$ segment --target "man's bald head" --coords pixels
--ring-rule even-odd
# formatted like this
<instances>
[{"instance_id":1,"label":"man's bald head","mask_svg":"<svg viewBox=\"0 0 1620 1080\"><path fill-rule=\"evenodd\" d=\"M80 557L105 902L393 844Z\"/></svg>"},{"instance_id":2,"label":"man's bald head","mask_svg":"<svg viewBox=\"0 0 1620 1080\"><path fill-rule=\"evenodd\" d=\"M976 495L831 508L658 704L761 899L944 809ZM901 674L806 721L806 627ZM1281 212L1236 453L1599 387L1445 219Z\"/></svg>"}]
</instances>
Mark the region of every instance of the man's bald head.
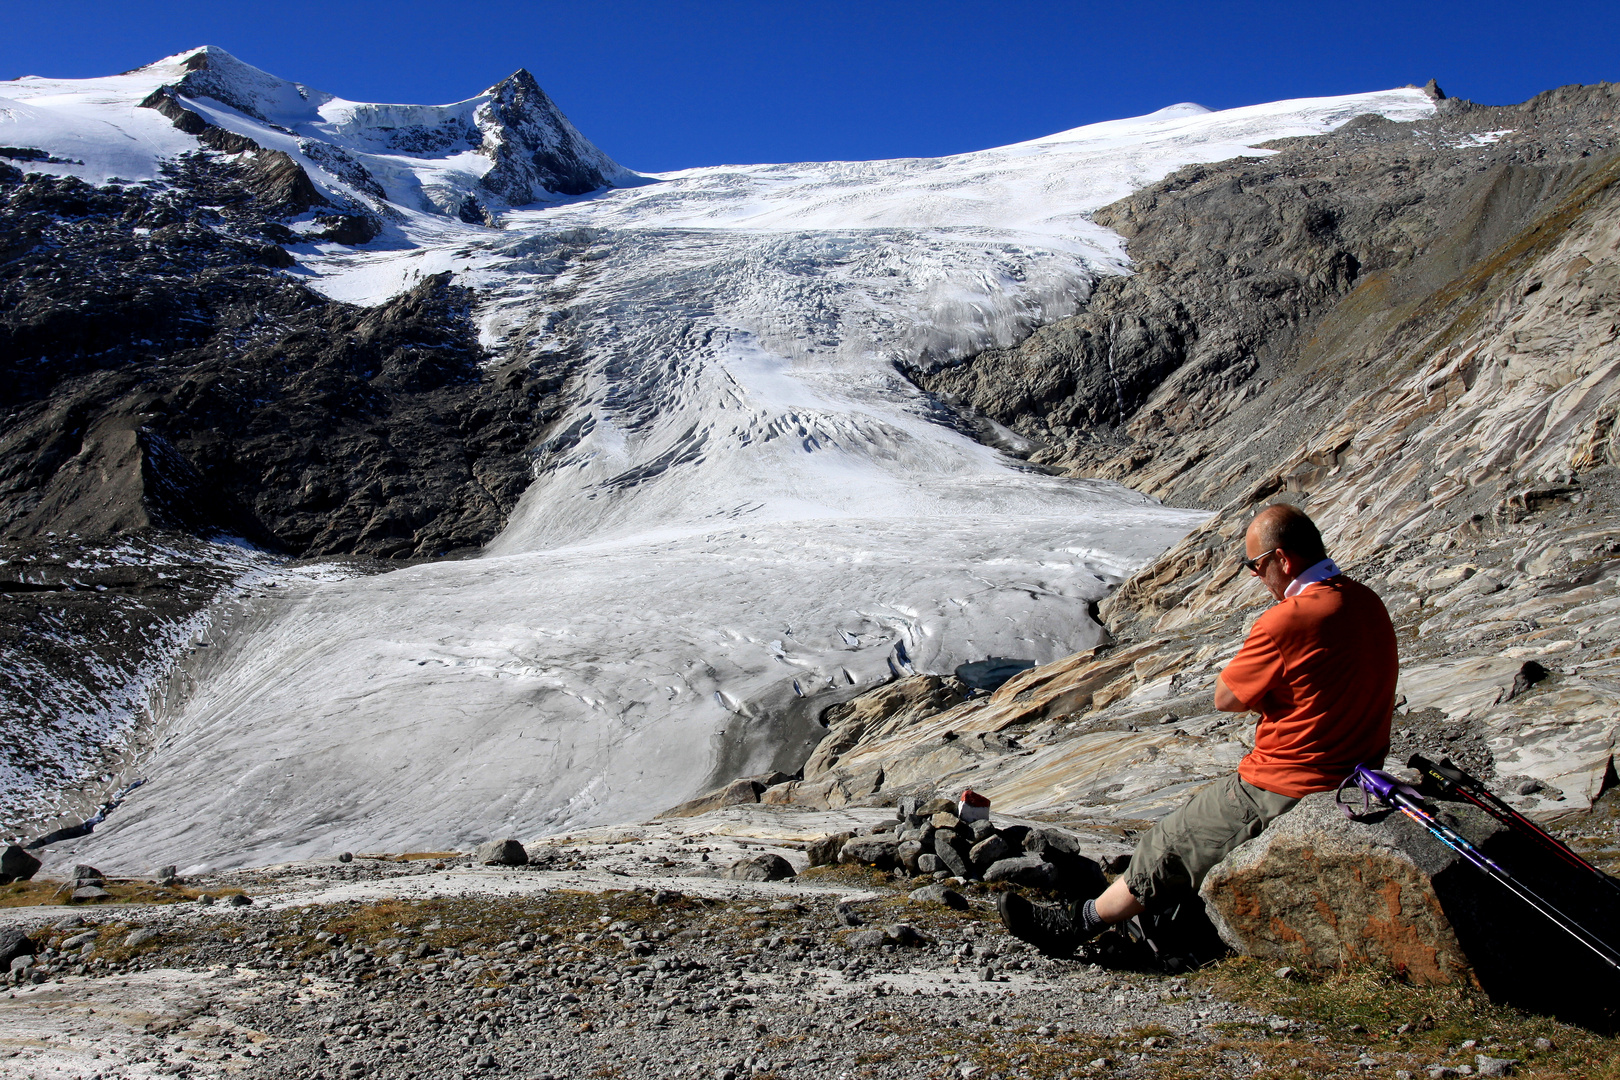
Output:
<instances>
[{"instance_id":1,"label":"man's bald head","mask_svg":"<svg viewBox=\"0 0 1620 1080\"><path fill-rule=\"evenodd\" d=\"M1292 505L1281 503L1264 508L1253 520L1248 528L1246 537L1254 554L1279 549L1294 556L1308 566L1327 558L1320 532L1308 515Z\"/></svg>"}]
</instances>

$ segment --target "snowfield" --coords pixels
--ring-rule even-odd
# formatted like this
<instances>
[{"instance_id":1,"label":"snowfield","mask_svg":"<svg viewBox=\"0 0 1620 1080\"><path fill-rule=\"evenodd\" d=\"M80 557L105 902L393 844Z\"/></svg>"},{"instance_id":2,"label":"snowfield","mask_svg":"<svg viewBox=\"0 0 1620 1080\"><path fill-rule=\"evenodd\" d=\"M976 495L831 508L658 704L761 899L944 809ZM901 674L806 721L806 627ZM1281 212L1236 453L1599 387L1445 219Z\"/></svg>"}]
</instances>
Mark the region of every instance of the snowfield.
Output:
<instances>
[{"instance_id":1,"label":"snowfield","mask_svg":"<svg viewBox=\"0 0 1620 1080\"><path fill-rule=\"evenodd\" d=\"M1326 131L1368 112L1406 121L1429 115L1433 103L1413 89L1210 112L1189 104L1001 148L940 159L713 167L647 177L616 168L615 188L501 212L498 229L459 221L431 191L468 190L481 164L465 146L412 153L381 144L380 128L441 123L430 108L344 103L257 73L243 75L265 121L216 101L185 102L215 123L296 155L324 190L357 199L365 193L320 167L318 141L339 147L383 180L390 217L383 236L360 248L309 244L293 250L313 286L336 298L372 304L444 269L480 291L479 325L496 354L575 360L571 412L536 455L536 479L503 534L481 558L282 590L196 671L196 688L136 772L150 781L73 854L113 873L178 862L184 872L359 850L438 850L647 816L733 776L796 766L819 734L819 711L900 672L940 672L992 655L1047 662L1100 640L1087 606L1202 520L1202 513L1164 507L1116 484L1049 478L966 436L895 365L949 363L1078 310L1098 275L1129 272L1122 239L1089 220L1092 211L1189 163L1268 153L1259 142ZM142 176L131 155L160 159L196 146L138 101L169 76L154 67L111 80L0 83L0 144L38 146L83 163L36 166L95 179ZM479 100L439 108L477 124Z\"/></svg>"}]
</instances>

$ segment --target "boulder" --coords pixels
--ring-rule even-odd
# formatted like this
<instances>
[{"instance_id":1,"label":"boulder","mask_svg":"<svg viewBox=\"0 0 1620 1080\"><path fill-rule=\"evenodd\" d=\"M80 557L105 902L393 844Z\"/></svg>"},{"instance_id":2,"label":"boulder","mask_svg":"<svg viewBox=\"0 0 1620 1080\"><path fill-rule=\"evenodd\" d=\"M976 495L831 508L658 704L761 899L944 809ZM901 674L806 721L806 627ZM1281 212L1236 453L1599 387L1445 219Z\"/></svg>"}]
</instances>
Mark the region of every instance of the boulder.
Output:
<instances>
[{"instance_id":1,"label":"boulder","mask_svg":"<svg viewBox=\"0 0 1620 1080\"><path fill-rule=\"evenodd\" d=\"M1057 888L1064 893L1084 898L1092 898L1102 893L1108 883L1102 867L1098 863L1081 852L1079 839L1070 833L1052 827L1041 827L1030 830L1022 839L1024 854L1038 856L1053 866L1057 874Z\"/></svg>"},{"instance_id":2,"label":"boulder","mask_svg":"<svg viewBox=\"0 0 1620 1080\"><path fill-rule=\"evenodd\" d=\"M528 862L528 855L522 844L517 840L509 838L489 841L479 846L474 853L473 862L484 865L511 866L525 866Z\"/></svg>"},{"instance_id":3,"label":"boulder","mask_svg":"<svg viewBox=\"0 0 1620 1080\"><path fill-rule=\"evenodd\" d=\"M33 940L16 927L0 929L0 970L8 970L14 959L20 956L33 956L37 950Z\"/></svg>"},{"instance_id":4,"label":"boulder","mask_svg":"<svg viewBox=\"0 0 1620 1080\"><path fill-rule=\"evenodd\" d=\"M930 851L918 856L917 863L917 873L922 874L933 874L944 869L938 856Z\"/></svg>"},{"instance_id":5,"label":"boulder","mask_svg":"<svg viewBox=\"0 0 1620 1080\"><path fill-rule=\"evenodd\" d=\"M18 845L13 844L7 846L0 856L0 883L30 880L42 865L40 860Z\"/></svg>"},{"instance_id":6,"label":"boulder","mask_svg":"<svg viewBox=\"0 0 1620 1080\"><path fill-rule=\"evenodd\" d=\"M732 864L727 870L725 876L732 880L762 882L783 880L794 877L796 873L790 863L781 856L774 853L763 853L758 855L746 857Z\"/></svg>"},{"instance_id":7,"label":"boulder","mask_svg":"<svg viewBox=\"0 0 1620 1080\"><path fill-rule=\"evenodd\" d=\"M841 863L870 865L882 869L892 869L899 861L898 844L892 835L884 834L853 837L846 841L838 856Z\"/></svg>"},{"instance_id":8,"label":"boulder","mask_svg":"<svg viewBox=\"0 0 1620 1080\"><path fill-rule=\"evenodd\" d=\"M70 903L89 903L101 901L112 898L113 894L99 885L85 884L81 882L72 892L70 898Z\"/></svg>"},{"instance_id":9,"label":"boulder","mask_svg":"<svg viewBox=\"0 0 1620 1080\"><path fill-rule=\"evenodd\" d=\"M897 847L897 857L902 865L908 870L914 873L919 870L919 860L925 850L923 843L919 840L913 839L900 841Z\"/></svg>"},{"instance_id":10,"label":"boulder","mask_svg":"<svg viewBox=\"0 0 1620 1080\"><path fill-rule=\"evenodd\" d=\"M941 884L936 884L919 888L909 893L908 898L911 902L924 903L938 903L957 910L967 910L969 906L967 899L959 893Z\"/></svg>"},{"instance_id":11,"label":"boulder","mask_svg":"<svg viewBox=\"0 0 1620 1080\"><path fill-rule=\"evenodd\" d=\"M852 834L844 832L827 835L810 843L806 850L810 867L832 865L838 861L841 850Z\"/></svg>"},{"instance_id":12,"label":"boulder","mask_svg":"<svg viewBox=\"0 0 1620 1080\"><path fill-rule=\"evenodd\" d=\"M1616 978L1569 935L1402 814L1382 808L1356 820L1347 819L1330 792L1309 796L1255 839L1238 847L1210 872L1200 889L1207 910L1222 938L1236 950L1298 968L1331 968L1359 962L1384 967L1421 986L1477 982L1495 997L1539 1011L1589 1017L1596 996L1616 1000ZM1509 872L1590 926L1620 926L1620 908L1591 875L1570 869L1536 843L1469 805L1432 800L1440 818Z\"/></svg>"},{"instance_id":13,"label":"boulder","mask_svg":"<svg viewBox=\"0 0 1620 1080\"><path fill-rule=\"evenodd\" d=\"M982 874L989 866L998 861L1009 858L1013 853L1009 845L998 835L993 834L973 844L968 853L968 857L972 867Z\"/></svg>"},{"instance_id":14,"label":"boulder","mask_svg":"<svg viewBox=\"0 0 1620 1080\"><path fill-rule=\"evenodd\" d=\"M1059 880L1058 869L1037 856L1026 855L997 860L984 871L983 878L986 882L1007 882L1033 888L1052 889L1057 887Z\"/></svg>"},{"instance_id":15,"label":"boulder","mask_svg":"<svg viewBox=\"0 0 1620 1080\"><path fill-rule=\"evenodd\" d=\"M103 873L93 866L79 864L74 867L74 880L79 881L94 881L98 883L104 879Z\"/></svg>"},{"instance_id":16,"label":"boulder","mask_svg":"<svg viewBox=\"0 0 1620 1080\"><path fill-rule=\"evenodd\" d=\"M752 778L742 778L682 803L664 812L660 817L686 817L695 816L728 806L758 802L762 792L766 790L766 785Z\"/></svg>"},{"instance_id":17,"label":"boulder","mask_svg":"<svg viewBox=\"0 0 1620 1080\"><path fill-rule=\"evenodd\" d=\"M928 939L913 926L903 923L889 924L882 929L888 943L903 947L918 947L928 944Z\"/></svg>"},{"instance_id":18,"label":"boulder","mask_svg":"<svg viewBox=\"0 0 1620 1080\"><path fill-rule=\"evenodd\" d=\"M128 948L135 948L157 939L159 935L157 930L149 928L139 928L130 932L125 939L123 945Z\"/></svg>"},{"instance_id":19,"label":"boulder","mask_svg":"<svg viewBox=\"0 0 1620 1080\"><path fill-rule=\"evenodd\" d=\"M971 876L967 853L967 844L958 838L953 830L941 829L936 833L934 850L939 862L954 876L965 879Z\"/></svg>"}]
</instances>

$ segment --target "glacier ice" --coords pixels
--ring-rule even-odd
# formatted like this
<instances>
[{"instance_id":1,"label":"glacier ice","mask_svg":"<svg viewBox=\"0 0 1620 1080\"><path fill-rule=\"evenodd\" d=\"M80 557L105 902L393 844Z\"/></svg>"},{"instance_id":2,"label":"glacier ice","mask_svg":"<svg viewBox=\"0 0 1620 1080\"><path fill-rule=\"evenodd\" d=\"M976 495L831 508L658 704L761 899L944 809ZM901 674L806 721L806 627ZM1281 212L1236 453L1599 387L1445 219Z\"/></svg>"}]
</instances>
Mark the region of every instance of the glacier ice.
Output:
<instances>
[{"instance_id":1,"label":"glacier ice","mask_svg":"<svg viewBox=\"0 0 1620 1080\"><path fill-rule=\"evenodd\" d=\"M1268 153L1258 143L1327 130L1369 111L1408 121L1434 109L1417 89L1209 111L1190 104L955 158L714 167L648 177L618 174L629 185L500 211L499 229L464 222L421 192L475 168L453 141L429 150L376 145L379 130L406 118L431 134L466 114L419 107L296 102L252 77L249 98L195 102L210 120L276 148L289 144L315 176L321 139L366 162L395 204L389 232L364 249L312 243L294 251L315 287L336 298L372 304L444 269L478 290L483 339L499 356L567 360L571 409L535 454L536 477L504 532L481 557L281 590L192 673L196 686L138 769L150 781L79 851L99 865L136 870L161 861L216 868L350 850L435 850L649 815L730 776L797 765L817 736L823 708L901 672L947 670L991 655L1045 663L1100 639L1087 605L1203 519L1110 483L1049 477L965 436L898 369L953 362L1079 309L1097 275L1130 272L1121 238L1091 221L1092 211L1187 164ZM67 102L59 128L86 146L92 121L140 88L99 79L93 93L59 84L31 96L13 121L49 135L52 102ZM315 107L292 137L265 118ZM151 129L151 153L174 154L175 136Z\"/></svg>"}]
</instances>

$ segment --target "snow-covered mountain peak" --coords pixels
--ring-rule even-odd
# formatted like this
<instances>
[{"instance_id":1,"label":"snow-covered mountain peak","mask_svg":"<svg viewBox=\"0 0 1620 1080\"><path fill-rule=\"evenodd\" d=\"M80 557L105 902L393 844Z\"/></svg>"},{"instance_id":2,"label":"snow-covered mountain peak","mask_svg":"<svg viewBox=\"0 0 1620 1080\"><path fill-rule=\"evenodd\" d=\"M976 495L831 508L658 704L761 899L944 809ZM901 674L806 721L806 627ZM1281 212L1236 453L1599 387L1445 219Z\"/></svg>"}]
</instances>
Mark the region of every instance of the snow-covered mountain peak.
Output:
<instances>
[{"instance_id":1,"label":"snow-covered mountain peak","mask_svg":"<svg viewBox=\"0 0 1620 1080\"><path fill-rule=\"evenodd\" d=\"M1164 119L1177 117L1202 115L1212 112L1209 108L1193 102L1181 102L1160 109L1141 118L1144 119Z\"/></svg>"},{"instance_id":2,"label":"snow-covered mountain peak","mask_svg":"<svg viewBox=\"0 0 1620 1080\"><path fill-rule=\"evenodd\" d=\"M119 76L66 81L32 76L0 84L0 144L43 150L41 170L77 176L90 182L158 180L180 155L205 150L237 154L244 145L289 156L333 208L372 219L369 236L423 214L486 225L507 208L560 199L611 186L637 183L640 177L616 163L576 129L528 71L522 69L476 96L444 106L355 102L258 69L214 45L175 54ZM208 137L206 128L241 137L235 140Z\"/></svg>"},{"instance_id":3,"label":"snow-covered mountain peak","mask_svg":"<svg viewBox=\"0 0 1620 1080\"><path fill-rule=\"evenodd\" d=\"M244 62L218 46L204 46L159 61L138 71L170 77L163 81L184 97L212 99L257 120L284 127L319 121L319 106L336 99L332 95L268 73Z\"/></svg>"}]
</instances>

